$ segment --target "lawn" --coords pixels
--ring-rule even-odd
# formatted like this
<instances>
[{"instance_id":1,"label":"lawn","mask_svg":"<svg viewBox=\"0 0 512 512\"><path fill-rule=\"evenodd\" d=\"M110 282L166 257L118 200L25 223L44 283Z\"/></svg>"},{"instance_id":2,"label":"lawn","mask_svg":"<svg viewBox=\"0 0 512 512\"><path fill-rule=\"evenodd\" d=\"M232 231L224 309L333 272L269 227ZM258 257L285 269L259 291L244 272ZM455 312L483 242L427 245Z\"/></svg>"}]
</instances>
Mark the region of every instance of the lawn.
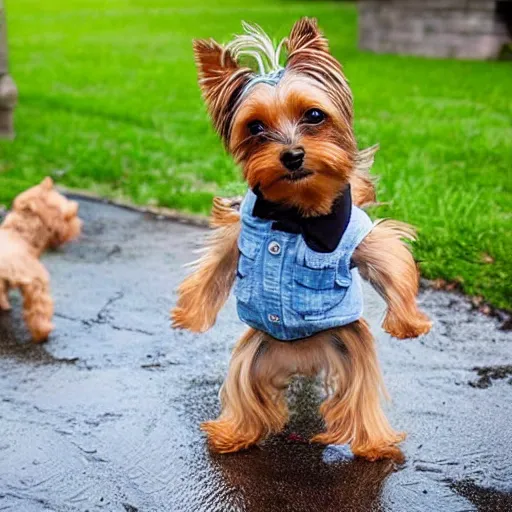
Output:
<instances>
[{"instance_id":1,"label":"lawn","mask_svg":"<svg viewBox=\"0 0 512 512\"><path fill-rule=\"evenodd\" d=\"M355 94L356 130L360 148L379 142L382 146L373 172L380 176L379 199L387 204L372 212L375 217L392 216L418 226L420 238L414 249L425 278L460 279L466 293L482 295L495 306L512 308L511 168L512 164L512 64L494 62L463 62L371 54L357 51L356 7L351 3L254 0L241 7L239 1L124 0L7 0L11 70L20 90L20 103L16 113L17 136L14 142L0 142L0 203L8 204L15 194L49 174L61 184L140 204L156 204L206 214L214 194L236 194L244 190L237 171L211 129L197 87L191 48L192 37L213 37L224 42L240 29L240 19L256 22L278 38L285 35L296 18L306 15L317 17L331 43L334 53L342 62Z\"/></svg>"}]
</instances>

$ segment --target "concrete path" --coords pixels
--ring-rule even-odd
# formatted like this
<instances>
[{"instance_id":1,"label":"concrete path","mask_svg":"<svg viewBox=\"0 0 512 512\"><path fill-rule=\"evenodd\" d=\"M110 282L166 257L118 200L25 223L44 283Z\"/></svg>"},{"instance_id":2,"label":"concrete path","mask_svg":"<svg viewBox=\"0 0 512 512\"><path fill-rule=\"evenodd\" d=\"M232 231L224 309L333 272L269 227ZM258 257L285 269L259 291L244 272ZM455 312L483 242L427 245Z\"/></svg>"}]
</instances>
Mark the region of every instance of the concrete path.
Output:
<instances>
[{"instance_id":1,"label":"concrete path","mask_svg":"<svg viewBox=\"0 0 512 512\"><path fill-rule=\"evenodd\" d=\"M408 461L398 469L388 462L371 463L353 459L346 448L309 445L305 440L322 425L314 413L321 396L312 382L298 382L290 394L293 414L287 432L248 452L227 456L209 454L197 424L218 414L218 389L225 374L231 347L243 330L231 300L213 330L203 336L169 330L168 311L176 298L174 291L205 230L90 201L80 201L86 230L81 240L43 258L52 275L57 327L48 344L32 346L20 319L19 301L13 296L14 312L0 314L0 509L25 512L46 511L265 511L473 511L512 511L512 376L507 373L512 362L512 335L498 330L496 321L474 312L465 299L451 294L423 291L420 301L436 322L432 334L418 341L392 340L378 328L384 305L370 293L367 314L377 334L380 357L393 403L388 408L393 425L410 433L404 447Z\"/></svg>"}]
</instances>

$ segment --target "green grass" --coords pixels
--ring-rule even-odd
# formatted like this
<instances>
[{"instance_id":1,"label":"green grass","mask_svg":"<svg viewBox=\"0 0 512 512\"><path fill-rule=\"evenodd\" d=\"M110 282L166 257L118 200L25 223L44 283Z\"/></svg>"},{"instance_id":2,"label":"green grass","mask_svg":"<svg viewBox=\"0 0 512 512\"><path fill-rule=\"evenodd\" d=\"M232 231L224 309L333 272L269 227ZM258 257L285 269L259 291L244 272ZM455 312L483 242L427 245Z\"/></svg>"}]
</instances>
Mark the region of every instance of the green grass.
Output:
<instances>
[{"instance_id":1,"label":"green grass","mask_svg":"<svg viewBox=\"0 0 512 512\"><path fill-rule=\"evenodd\" d=\"M277 38L286 35L293 21L303 15L316 16L330 40L333 51L343 64L355 94L356 128L360 148L379 142L381 146L374 172L380 176L379 199L388 204L373 213L377 216L391 216L417 225L421 237L414 250L426 278L462 279L465 292L482 295L497 307L512 307L511 266L512 66L508 63L442 61L408 57L374 55L357 51L356 10L353 4L339 3L252 0L240 8L240 1L124 0L6 0L12 71L20 90L20 103L16 113L17 139L13 142L0 142L0 202L9 203L14 195L46 175L53 175L61 185L92 190L106 196L206 213L214 193L232 194L244 190L237 171L211 129L197 87L191 48L192 37L213 37L224 42L240 30L240 19L257 22Z\"/></svg>"}]
</instances>

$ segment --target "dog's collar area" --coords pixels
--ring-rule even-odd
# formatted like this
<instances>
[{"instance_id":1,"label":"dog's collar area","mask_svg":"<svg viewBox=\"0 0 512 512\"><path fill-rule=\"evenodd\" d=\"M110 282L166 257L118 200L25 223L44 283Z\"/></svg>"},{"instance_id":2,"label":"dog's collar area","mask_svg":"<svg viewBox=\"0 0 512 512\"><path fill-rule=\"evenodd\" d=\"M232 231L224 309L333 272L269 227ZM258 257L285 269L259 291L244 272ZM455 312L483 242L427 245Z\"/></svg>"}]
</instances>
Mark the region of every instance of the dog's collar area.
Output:
<instances>
[{"instance_id":1,"label":"dog's collar area","mask_svg":"<svg viewBox=\"0 0 512 512\"><path fill-rule=\"evenodd\" d=\"M325 215L313 217L303 217L297 208L283 206L265 199L257 186L253 191L257 198L254 205L252 215L261 219L274 221L271 229L302 235L306 244L314 251L322 253L331 253L337 248L350 221L352 206L351 192L350 185L347 186L333 204L331 212Z\"/></svg>"}]
</instances>

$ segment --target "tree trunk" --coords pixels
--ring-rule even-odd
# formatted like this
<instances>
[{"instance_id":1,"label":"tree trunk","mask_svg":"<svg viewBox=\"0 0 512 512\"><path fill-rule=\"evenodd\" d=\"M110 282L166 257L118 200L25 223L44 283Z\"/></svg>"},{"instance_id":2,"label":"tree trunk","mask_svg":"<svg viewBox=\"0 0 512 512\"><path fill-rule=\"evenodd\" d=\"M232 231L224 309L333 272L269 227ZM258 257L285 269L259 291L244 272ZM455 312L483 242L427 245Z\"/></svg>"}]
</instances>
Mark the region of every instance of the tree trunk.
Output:
<instances>
[{"instance_id":1,"label":"tree trunk","mask_svg":"<svg viewBox=\"0 0 512 512\"><path fill-rule=\"evenodd\" d=\"M17 90L14 82L8 73L7 62L7 42L6 23L5 10L3 0L0 0L0 137L14 137L13 120L13 110L17 101Z\"/></svg>"}]
</instances>

